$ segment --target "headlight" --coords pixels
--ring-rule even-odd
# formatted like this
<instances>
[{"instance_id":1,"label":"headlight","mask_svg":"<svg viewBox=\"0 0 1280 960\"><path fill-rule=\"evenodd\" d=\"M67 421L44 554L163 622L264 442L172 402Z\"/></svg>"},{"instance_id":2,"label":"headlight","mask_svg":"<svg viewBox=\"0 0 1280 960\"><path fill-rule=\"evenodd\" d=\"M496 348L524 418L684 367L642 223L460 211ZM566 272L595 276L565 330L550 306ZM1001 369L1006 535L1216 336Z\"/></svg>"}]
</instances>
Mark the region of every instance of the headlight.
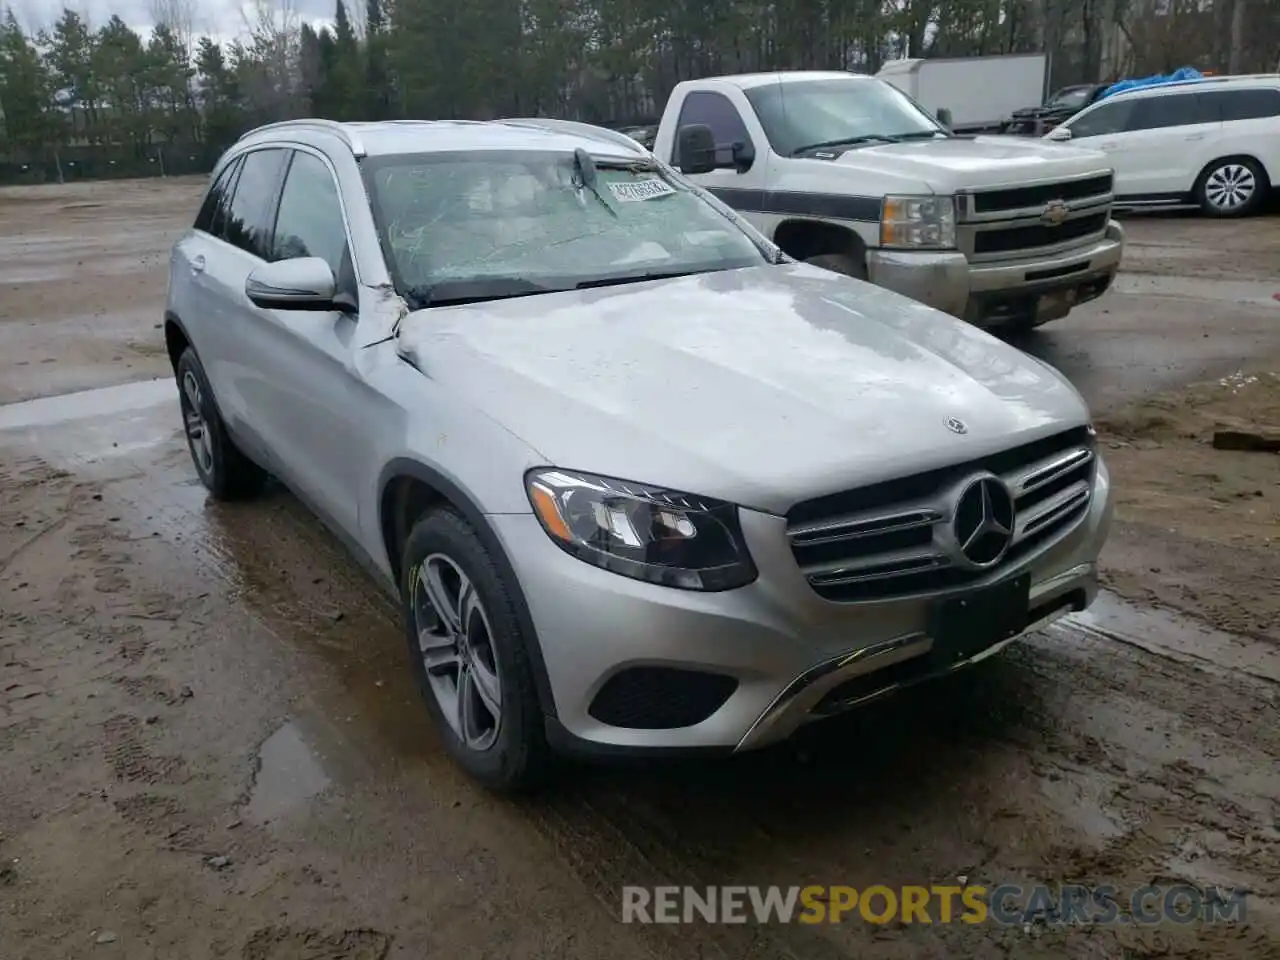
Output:
<instances>
[{"instance_id":1,"label":"headlight","mask_svg":"<svg viewBox=\"0 0 1280 960\"><path fill-rule=\"evenodd\" d=\"M890 196L883 199L881 222L881 245L885 247L916 249L951 249L955 247L955 202L952 196Z\"/></svg>"},{"instance_id":2,"label":"headlight","mask_svg":"<svg viewBox=\"0 0 1280 960\"><path fill-rule=\"evenodd\" d=\"M652 583L689 590L722 591L746 585L756 578L757 572L743 541L736 507L724 502L584 473L550 468L530 472L526 478L527 492L536 516L554 542L575 557L619 574Z\"/></svg>"}]
</instances>

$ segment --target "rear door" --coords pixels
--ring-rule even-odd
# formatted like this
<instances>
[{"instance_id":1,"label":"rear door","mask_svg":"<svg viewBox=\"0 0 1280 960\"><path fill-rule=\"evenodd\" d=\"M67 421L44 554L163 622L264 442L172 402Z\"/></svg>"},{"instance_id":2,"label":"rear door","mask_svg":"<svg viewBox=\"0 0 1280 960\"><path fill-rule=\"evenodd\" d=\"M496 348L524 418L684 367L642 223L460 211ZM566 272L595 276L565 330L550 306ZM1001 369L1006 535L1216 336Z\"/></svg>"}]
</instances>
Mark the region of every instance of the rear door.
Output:
<instances>
[{"instance_id":1,"label":"rear door","mask_svg":"<svg viewBox=\"0 0 1280 960\"><path fill-rule=\"evenodd\" d=\"M207 252L196 276L208 312L199 320L203 342L196 345L212 385L221 415L237 439L248 440L258 457L275 450L268 434L259 397L254 396L254 379L253 330L262 313L245 295L245 282L253 269L265 262L269 247L270 228L289 151L275 146L248 151L240 161L233 184L211 229ZM275 464L262 464L274 470Z\"/></svg>"},{"instance_id":2,"label":"rear door","mask_svg":"<svg viewBox=\"0 0 1280 960\"><path fill-rule=\"evenodd\" d=\"M1222 125L1219 101L1209 93L1190 89L1136 99L1128 123L1124 146L1126 167L1131 171L1125 192L1154 200L1180 201L1189 193L1200 170L1209 159L1219 137Z\"/></svg>"}]
</instances>

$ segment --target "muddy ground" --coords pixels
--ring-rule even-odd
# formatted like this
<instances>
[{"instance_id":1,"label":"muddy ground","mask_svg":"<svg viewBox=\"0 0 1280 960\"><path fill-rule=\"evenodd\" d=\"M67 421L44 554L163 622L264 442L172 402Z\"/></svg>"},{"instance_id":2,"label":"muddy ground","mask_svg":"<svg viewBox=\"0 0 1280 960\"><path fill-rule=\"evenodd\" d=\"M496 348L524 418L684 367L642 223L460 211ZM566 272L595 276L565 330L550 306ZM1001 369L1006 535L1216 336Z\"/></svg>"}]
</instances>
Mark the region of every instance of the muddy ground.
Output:
<instances>
[{"instance_id":1,"label":"muddy ground","mask_svg":"<svg viewBox=\"0 0 1280 960\"><path fill-rule=\"evenodd\" d=\"M194 214L198 182L175 180L0 191L0 409L0 957L291 960L453 957L552 958L1113 958L1277 956L1280 939L1280 646L1275 617L1278 456L1214 451L1204 441L1222 417L1268 416L1280 352L1279 221L1216 224L1181 217L1128 220L1131 244L1119 289L1023 344L1068 373L1099 411L1105 449L1120 491L1119 524L1105 557L1111 587L1095 607L968 673L807 732L797 743L728 763L579 770L547 796L519 803L493 800L461 777L443 755L411 683L395 611L290 495L277 489L251 505L214 505L192 478L176 415L159 333L168 243ZM1246 922L1019 926L624 926L618 922L623 884L945 884L962 875L971 883L1199 884L1248 889ZM68 390L131 385L66 400Z\"/></svg>"}]
</instances>

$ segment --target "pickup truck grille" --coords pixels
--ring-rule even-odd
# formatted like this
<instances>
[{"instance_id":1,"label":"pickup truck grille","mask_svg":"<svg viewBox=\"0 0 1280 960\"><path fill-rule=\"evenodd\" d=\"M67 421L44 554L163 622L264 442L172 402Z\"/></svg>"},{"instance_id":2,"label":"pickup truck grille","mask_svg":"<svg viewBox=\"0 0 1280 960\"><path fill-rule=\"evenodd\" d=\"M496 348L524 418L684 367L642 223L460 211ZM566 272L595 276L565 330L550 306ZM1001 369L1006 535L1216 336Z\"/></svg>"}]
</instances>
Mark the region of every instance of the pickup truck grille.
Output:
<instances>
[{"instance_id":1,"label":"pickup truck grille","mask_svg":"<svg viewBox=\"0 0 1280 960\"><path fill-rule=\"evenodd\" d=\"M1073 531L1087 514L1092 494L1096 467L1094 440L1088 428L1080 427L977 460L799 503L787 515L787 534L793 556L811 587L822 597L833 602L853 603L941 592L996 576L1036 557ZM976 569L959 554L952 532L958 496L975 477L993 475L1003 483L1013 503L1014 519L1009 547L997 564Z\"/></svg>"},{"instance_id":2,"label":"pickup truck grille","mask_svg":"<svg viewBox=\"0 0 1280 960\"><path fill-rule=\"evenodd\" d=\"M1106 173L1047 183L993 188L962 193L957 196L957 244L972 262L993 261L1060 252L1069 252L1073 247L1084 246L1104 236L1113 203L1113 176Z\"/></svg>"}]
</instances>

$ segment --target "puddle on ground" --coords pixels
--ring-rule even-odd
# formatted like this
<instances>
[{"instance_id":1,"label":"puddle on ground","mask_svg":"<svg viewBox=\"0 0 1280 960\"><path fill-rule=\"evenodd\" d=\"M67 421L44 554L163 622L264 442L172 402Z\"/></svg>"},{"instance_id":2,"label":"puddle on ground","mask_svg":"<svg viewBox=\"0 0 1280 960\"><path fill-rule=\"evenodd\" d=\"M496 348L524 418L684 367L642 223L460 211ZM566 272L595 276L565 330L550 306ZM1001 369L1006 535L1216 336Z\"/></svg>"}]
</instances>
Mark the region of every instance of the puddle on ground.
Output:
<instances>
[{"instance_id":1,"label":"puddle on ground","mask_svg":"<svg viewBox=\"0 0 1280 960\"><path fill-rule=\"evenodd\" d=\"M243 809L244 816L252 822L265 823L275 820L322 792L330 785L330 779L321 764L303 738L297 725L291 721L284 724L263 743L258 752L259 768L247 803Z\"/></svg>"},{"instance_id":2,"label":"puddle on ground","mask_svg":"<svg viewBox=\"0 0 1280 960\"><path fill-rule=\"evenodd\" d=\"M0 440L31 444L52 465L73 470L102 460L119 458L181 438L182 433L176 386L171 378L161 378L0 405Z\"/></svg>"},{"instance_id":3,"label":"puddle on ground","mask_svg":"<svg viewBox=\"0 0 1280 960\"><path fill-rule=\"evenodd\" d=\"M1100 591L1094 604L1087 610L1067 617L1050 626L1046 632L1070 637L1073 631L1106 641L1124 643L1173 660L1219 673L1249 676L1274 683L1280 683L1280 651L1268 644L1215 630L1163 609L1138 607L1107 591Z\"/></svg>"}]
</instances>

